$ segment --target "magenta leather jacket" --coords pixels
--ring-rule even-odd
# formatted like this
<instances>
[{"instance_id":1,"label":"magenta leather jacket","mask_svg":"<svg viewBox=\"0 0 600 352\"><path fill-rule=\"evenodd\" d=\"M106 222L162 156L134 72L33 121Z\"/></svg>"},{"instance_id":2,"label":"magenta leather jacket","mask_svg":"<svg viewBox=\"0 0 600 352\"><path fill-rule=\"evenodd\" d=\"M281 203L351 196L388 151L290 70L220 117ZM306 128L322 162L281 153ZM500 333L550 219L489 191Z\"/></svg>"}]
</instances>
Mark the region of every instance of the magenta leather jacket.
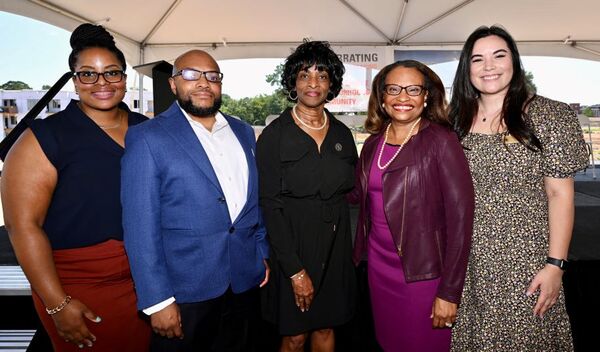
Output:
<instances>
[{"instance_id":1,"label":"magenta leather jacket","mask_svg":"<svg viewBox=\"0 0 600 352\"><path fill-rule=\"evenodd\" d=\"M421 122L419 133L410 140L383 174L383 189L384 209L398 254L402 259L404 274L407 282L441 278L436 296L450 302L459 303L464 282L470 248L474 213L474 190L466 158L456 135L449 129L424 119ZM384 132L371 136L365 141L356 170L356 183L354 191L348 196L350 202L360 204L353 258L356 265L362 260L366 260L370 222L367 187L371 165L379 154L379 142L384 136Z\"/></svg>"}]
</instances>

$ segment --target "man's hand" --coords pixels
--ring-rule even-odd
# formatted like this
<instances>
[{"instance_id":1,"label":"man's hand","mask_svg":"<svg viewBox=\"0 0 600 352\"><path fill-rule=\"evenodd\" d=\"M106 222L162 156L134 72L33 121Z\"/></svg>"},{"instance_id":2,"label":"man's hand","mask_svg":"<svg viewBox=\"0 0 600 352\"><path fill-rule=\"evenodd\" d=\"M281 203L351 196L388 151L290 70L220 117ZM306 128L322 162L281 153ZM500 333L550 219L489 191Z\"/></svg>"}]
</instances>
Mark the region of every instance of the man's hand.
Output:
<instances>
[{"instance_id":1,"label":"man's hand","mask_svg":"<svg viewBox=\"0 0 600 352\"><path fill-rule=\"evenodd\" d=\"M163 309L151 315L151 324L154 332L164 337L171 338L175 337L183 339L184 335L183 335L180 311L178 305L174 302Z\"/></svg>"},{"instance_id":2,"label":"man's hand","mask_svg":"<svg viewBox=\"0 0 600 352\"><path fill-rule=\"evenodd\" d=\"M268 264L266 259L263 259L264 264L265 268L265 276L264 280L260 283L259 287L261 287L261 288L267 284L269 280L270 274L270 268Z\"/></svg>"}]
</instances>

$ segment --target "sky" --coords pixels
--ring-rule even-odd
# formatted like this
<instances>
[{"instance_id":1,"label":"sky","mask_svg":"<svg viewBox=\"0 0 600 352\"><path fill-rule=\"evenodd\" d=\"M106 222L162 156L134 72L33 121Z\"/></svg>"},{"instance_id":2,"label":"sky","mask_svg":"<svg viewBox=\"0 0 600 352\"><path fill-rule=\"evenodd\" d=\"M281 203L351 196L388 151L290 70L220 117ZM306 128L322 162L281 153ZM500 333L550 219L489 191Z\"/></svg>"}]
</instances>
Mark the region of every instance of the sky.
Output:
<instances>
[{"instance_id":1,"label":"sky","mask_svg":"<svg viewBox=\"0 0 600 352\"><path fill-rule=\"evenodd\" d=\"M41 89L43 84L51 85L64 73L68 71L67 59L70 52L69 39L70 33L60 28L28 18L0 11L0 41L2 45L2 54L0 54L0 84L13 80L23 81L35 89ZM600 104L600 62L586 60L551 57L522 57L525 69L532 72L539 94L553 99L570 103L579 103L583 105ZM219 64L224 75L223 92L237 99L272 93L274 89L265 80L265 75L274 72L275 66L284 59L246 59L244 60L221 60ZM447 87L451 86L457 62L450 62L432 66ZM138 86L137 74L128 63L128 87ZM144 84L145 88L151 88L151 80L145 79ZM64 90L74 90L70 82L65 86ZM352 72L360 72L359 68L347 68Z\"/></svg>"}]
</instances>

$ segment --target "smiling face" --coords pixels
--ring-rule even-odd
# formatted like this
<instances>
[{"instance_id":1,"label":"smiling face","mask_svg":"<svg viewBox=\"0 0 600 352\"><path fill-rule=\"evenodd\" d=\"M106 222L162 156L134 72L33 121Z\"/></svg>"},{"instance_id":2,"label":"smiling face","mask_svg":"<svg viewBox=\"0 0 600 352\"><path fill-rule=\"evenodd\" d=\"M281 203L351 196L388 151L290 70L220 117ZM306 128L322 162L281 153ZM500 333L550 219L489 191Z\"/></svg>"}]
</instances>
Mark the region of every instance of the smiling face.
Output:
<instances>
[{"instance_id":1,"label":"smiling face","mask_svg":"<svg viewBox=\"0 0 600 352\"><path fill-rule=\"evenodd\" d=\"M125 94L126 80L125 75L120 82L114 83L110 83L105 80L103 76L99 76L98 81L92 84L84 84L75 76L73 82L80 98L80 102L83 109L108 110L115 108L123 99ZM121 63L111 51L103 48L90 48L83 50L79 55L75 67L75 72L90 71L101 73L112 71L122 70L124 63Z\"/></svg>"},{"instance_id":2,"label":"smiling face","mask_svg":"<svg viewBox=\"0 0 600 352\"><path fill-rule=\"evenodd\" d=\"M427 98L427 93L424 89L419 95L415 96L408 95L406 89L402 89L399 95L395 95L383 94L383 101L384 109L389 117L394 121L406 124L410 124L420 117L424 108L424 103ZM399 66L390 71L385 79L385 85L393 84L404 87L415 85L424 86L425 82L424 76L416 68Z\"/></svg>"},{"instance_id":3,"label":"smiling face","mask_svg":"<svg viewBox=\"0 0 600 352\"><path fill-rule=\"evenodd\" d=\"M505 41L501 38L495 35L491 35L477 40L474 44L472 53L470 59L470 80L474 87L483 95L506 94L513 76L513 65L511 53Z\"/></svg>"},{"instance_id":4,"label":"smiling face","mask_svg":"<svg viewBox=\"0 0 600 352\"><path fill-rule=\"evenodd\" d=\"M318 69L314 65L306 70L300 70L297 75L295 88L298 95L298 105L301 105L312 108L319 106L325 103L330 86L330 80L329 75L325 70L321 71L316 70Z\"/></svg>"},{"instance_id":5,"label":"smiling face","mask_svg":"<svg viewBox=\"0 0 600 352\"><path fill-rule=\"evenodd\" d=\"M213 117L219 109L221 105L221 82L209 82L203 73L198 80L192 81L185 80L182 75L178 75L169 79L171 89L176 96L181 107L190 114L197 117ZM200 50L192 50L179 57L176 61L175 66L178 71L184 69L191 69L203 72L215 71L220 72L219 66L213 58L205 52Z\"/></svg>"}]
</instances>

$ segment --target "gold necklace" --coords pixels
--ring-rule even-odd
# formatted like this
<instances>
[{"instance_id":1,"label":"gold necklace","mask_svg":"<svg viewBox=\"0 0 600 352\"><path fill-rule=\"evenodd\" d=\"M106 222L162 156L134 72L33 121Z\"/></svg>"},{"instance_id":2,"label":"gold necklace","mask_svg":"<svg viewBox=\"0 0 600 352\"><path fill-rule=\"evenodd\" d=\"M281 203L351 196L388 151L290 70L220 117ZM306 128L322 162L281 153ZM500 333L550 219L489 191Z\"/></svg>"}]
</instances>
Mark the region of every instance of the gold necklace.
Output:
<instances>
[{"instance_id":1,"label":"gold necklace","mask_svg":"<svg viewBox=\"0 0 600 352\"><path fill-rule=\"evenodd\" d=\"M123 113L120 109L119 111L119 122L114 125L109 126L105 126L98 124L99 127L104 130L113 129L115 129L121 126L123 118Z\"/></svg>"},{"instance_id":2,"label":"gold necklace","mask_svg":"<svg viewBox=\"0 0 600 352\"><path fill-rule=\"evenodd\" d=\"M323 111L324 122L323 122L322 126L318 127L313 127L307 124L301 119L300 119L298 114L297 113L296 109L297 103L295 106L294 104L292 111L292 115L305 127L312 130L322 130L327 124L328 118L324 110Z\"/></svg>"},{"instance_id":3,"label":"gold necklace","mask_svg":"<svg viewBox=\"0 0 600 352\"><path fill-rule=\"evenodd\" d=\"M390 127L392 123L388 124L385 134L385 138L380 150L377 162L377 165L380 170L383 170L387 168L399 154L400 152L411 137L414 129L421 119L420 116L412 125L406 137L403 142L396 151L390 160L383 165L381 165L381 161L383 152L388 139L388 134Z\"/></svg>"},{"instance_id":4,"label":"gold necklace","mask_svg":"<svg viewBox=\"0 0 600 352\"><path fill-rule=\"evenodd\" d=\"M483 110L479 110L479 111L481 114L483 118L482 119L483 122L486 122L488 118L484 113ZM492 119L496 118L500 113L502 109L499 109L492 117Z\"/></svg>"}]
</instances>

